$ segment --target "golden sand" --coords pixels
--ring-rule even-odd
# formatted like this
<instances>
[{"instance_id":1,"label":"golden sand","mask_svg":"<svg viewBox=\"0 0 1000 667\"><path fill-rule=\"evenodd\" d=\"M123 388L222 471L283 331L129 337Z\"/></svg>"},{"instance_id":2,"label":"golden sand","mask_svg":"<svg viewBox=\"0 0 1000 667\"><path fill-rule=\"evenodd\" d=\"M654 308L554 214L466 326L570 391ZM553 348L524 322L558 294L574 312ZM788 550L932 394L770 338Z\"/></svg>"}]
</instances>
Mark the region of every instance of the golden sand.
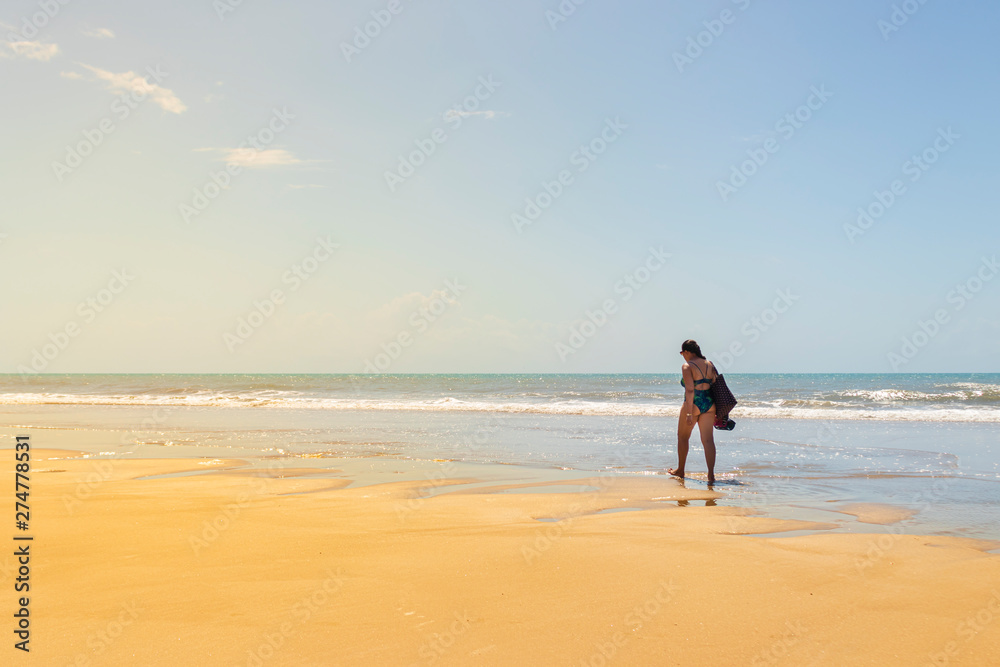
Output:
<instances>
[{"instance_id":1,"label":"golden sand","mask_svg":"<svg viewBox=\"0 0 1000 667\"><path fill-rule=\"evenodd\" d=\"M713 502L723 494L685 488L676 480L661 478L595 478L573 481L567 493L525 493L525 485L466 486L474 480L409 481L352 487L350 472L329 476L277 462L269 472L246 470L241 460L100 460L55 450L34 450L32 475L31 648L30 658L8 645L9 664L56 665L770 665L854 665L995 664L1000 651L1000 557L984 551L997 546L964 539L900 534L820 534L777 538L746 535L825 526L757 517ZM14 557L0 558L7 609L13 606ZM213 471L205 474L148 478L183 471Z\"/></svg>"},{"instance_id":2,"label":"golden sand","mask_svg":"<svg viewBox=\"0 0 1000 667\"><path fill-rule=\"evenodd\" d=\"M845 514L855 516L859 522L886 525L898 523L915 515L917 510L902 507L873 503L853 503L838 507L833 510Z\"/></svg>"}]
</instances>

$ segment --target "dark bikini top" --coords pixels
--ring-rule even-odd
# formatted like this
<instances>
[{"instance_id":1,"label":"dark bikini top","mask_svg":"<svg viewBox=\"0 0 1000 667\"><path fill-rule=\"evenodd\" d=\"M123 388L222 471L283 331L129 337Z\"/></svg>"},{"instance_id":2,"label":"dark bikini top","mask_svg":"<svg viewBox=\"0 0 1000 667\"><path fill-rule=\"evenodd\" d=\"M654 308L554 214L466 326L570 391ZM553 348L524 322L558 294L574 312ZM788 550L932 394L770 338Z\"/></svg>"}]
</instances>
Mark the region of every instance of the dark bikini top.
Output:
<instances>
[{"instance_id":1,"label":"dark bikini top","mask_svg":"<svg viewBox=\"0 0 1000 667\"><path fill-rule=\"evenodd\" d=\"M705 383L711 384L714 380L708 379L703 373L703 378L694 381L694 385L697 386L698 384ZM700 368L693 364L688 364L698 369L700 373L701 372ZM685 387L683 377L679 383ZM707 362L706 364L706 370L707 368Z\"/></svg>"}]
</instances>

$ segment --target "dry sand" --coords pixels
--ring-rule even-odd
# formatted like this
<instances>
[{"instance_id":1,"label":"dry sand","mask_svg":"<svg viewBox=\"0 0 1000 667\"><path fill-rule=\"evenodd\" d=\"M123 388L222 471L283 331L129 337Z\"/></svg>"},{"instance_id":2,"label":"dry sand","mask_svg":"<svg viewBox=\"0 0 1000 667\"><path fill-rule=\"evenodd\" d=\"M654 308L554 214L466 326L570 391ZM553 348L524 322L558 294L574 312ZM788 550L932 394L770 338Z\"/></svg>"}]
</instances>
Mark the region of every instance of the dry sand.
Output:
<instances>
[{"instance_id":1,"label":"dry sand","mask_svg":"<svg viewBox=\"0 0 1000 667\"><path fill-rule=\"evenodd\" d=\"M734 508L710 506L720 494L661 478L597 478L572 482L589 490L564 493L524 493L525 488L460 486L469 479L350 486L350 470L335 478L277 463L269 474L240 470L241 460L97 460L58 450L34 450L32 475L31 654L4 647L10 665L688 665L717 664L854 665L995 664L1000 651L1000 557L984 551L997 546L963 539L899 534L819 534L781 538L746 535L825 526L749 516ZM8 610L14 607L12 548L0 562ZM192 470L217 473L148 479L139 477ZM644 508L638 511L596 512L617 508Z\"/></svg>"}]
</instances>

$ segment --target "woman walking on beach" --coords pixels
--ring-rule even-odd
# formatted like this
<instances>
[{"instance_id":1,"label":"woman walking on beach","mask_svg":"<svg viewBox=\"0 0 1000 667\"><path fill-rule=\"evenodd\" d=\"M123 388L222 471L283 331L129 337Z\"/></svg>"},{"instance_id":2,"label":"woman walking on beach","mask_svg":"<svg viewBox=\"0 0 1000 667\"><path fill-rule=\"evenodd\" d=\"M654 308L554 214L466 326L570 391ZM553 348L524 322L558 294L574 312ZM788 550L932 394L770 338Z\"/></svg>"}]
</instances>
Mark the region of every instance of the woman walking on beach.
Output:
<instances>
[{"instance_id":1,"label":"woman walking on beach","mask_svg":"<svg viewBox=\"0 0 1000 667\"><path fill-rule=\"evenodd\" d=\"M678 466L667 471L672 475L683 478L685 474L685 466L689 448L689 442L694 424L698 424L707 463L709 484L715 481L714 470L716 455L713 428L716 417L716 409L710 389L718 374L713 364L704 357L697 342L689 339L682 344L680 353L686 361L682 366L682 385L685 389L685 399L679 416L678 429Z\"/></svg>"}]
</instances>

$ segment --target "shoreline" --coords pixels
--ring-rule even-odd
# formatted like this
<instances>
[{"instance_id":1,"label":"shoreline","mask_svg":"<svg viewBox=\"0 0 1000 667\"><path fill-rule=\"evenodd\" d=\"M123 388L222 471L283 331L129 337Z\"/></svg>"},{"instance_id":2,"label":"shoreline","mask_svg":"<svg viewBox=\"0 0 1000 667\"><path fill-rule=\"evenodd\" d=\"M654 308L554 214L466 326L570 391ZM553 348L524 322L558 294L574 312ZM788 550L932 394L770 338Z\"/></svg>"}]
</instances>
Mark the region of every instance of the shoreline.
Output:
<instances>
[{"instance_id":1,"label":"shoreline","mask_svg":"<svg viewBox=\"0 0 1000 667\"><path fill-rule=\"evenodd\" d=\"M675 455L668 445L656 450L620 453L606 448L602 456L581 457L567 449L544 461L521 456L523 450L489 449L493 431L482 436L477 421L461 425L462 442L403 442L380 446L377 439L397 436L408 422L387 432L381 422L318 423L287 431L297 418L294 414L278 424L267 421L238 425L238 410L183 408L163 413L148 413L134 408L118 407L96 411L48 407L26 421L12 413L0 414L0 433L12 441L16 434L29 433L36 446L80 450L94 458L178 459L203 457L238 458L259 466L273 459L290 458L294 467L322 469L340 466L350 469L355 485L377 483L390 479L419 481L444 477L480 477L509 483L573 479L605 475L663 478ZM873 451L889 462L901 452L924 458L913 461L918 467L937 466L935 472L849 471L797 469L800 464L790 458L784 465L731 465L730 443L721 441L717 490L725 495L720 504L739 507L769 516L824 524L823 533L881 533L899 529L907 533L1000 540L1000 507L988 501L1000 496L999 480L949 468L954 457L920 451L920 443L909 442L910 450L883 448L853 455L856 461L872 460ZM897 507L911 516L891 529L845 515L839 508L856 504ZM791 455L808 465L824 452L812 446L750 437L745 452L776 444L775 456ZM840 440L851 433L828 425L799 432L800 438L816 437L829 446L827 456L843 457ZM700 443L693 437L692 462L685 484L707 489ZM431 432L451 427L450 420L429 425ZM550 437L545 432L531 431L530 447L536 439ZM865 427L866 438L878 437L879 432ZM980 426L970 424L968 433L982 433ZM31 427L43 416L48 425ZM887 425L883 433L901 433ZM534 425L549 429L548 420ZM490 429L504 422L486 422Z\"/></svg>"},{"instance_id":2,"label":"shoreline","mask_svg":"<svg viewBox=\"0 0 1000 667\"><path fill-rule=\"evenodd\" d=\"M82 458L74 451L34 449L32 504L37 592L32 600L34 659L57 665L99 658L112 662L185 661L200 654L211 664L593 664L613 659L625 664L700 664L725 653L729 662L844 664L923 663L958 642L948 664L983 664L1000 640L1000 623L986 624L967 640L957 629L964 618L992 608L988 582L995 582L1000 605L1000 557L985 552L999 544L950 536L819 534L774 538L747 535L822 528L819 524L754 516L736 507L711 504L723 495L654 476L598 476L510 482L456 476L390 481L352 485L370 462L355 458L323 478L294 462L247 469L242 459L172 459ZM890 508L848 507L869 521L898 521ZM898 626L908 630L901 639L869 628ZM89 495L66 503L89 478Z\"/></svg>"}]
</instances>

